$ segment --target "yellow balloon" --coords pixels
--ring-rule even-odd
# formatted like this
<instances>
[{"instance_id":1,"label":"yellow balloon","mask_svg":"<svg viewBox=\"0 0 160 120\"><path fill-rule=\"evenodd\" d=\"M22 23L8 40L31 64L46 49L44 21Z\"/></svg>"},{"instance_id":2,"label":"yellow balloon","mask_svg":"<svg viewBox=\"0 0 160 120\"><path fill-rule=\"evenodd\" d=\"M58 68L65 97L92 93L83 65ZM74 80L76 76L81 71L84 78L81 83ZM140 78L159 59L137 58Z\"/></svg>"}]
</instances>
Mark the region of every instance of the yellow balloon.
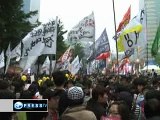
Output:
<instances>
[{"instance_id":1,"label":"yellow balloon","mask_svg":"<svg viewBox=\"0 0 160 120\"><path fill-rule=\"evenodd\" d=\"M64 75L68 78L70 76L67 74Z\"/></svg>"},{"instance_id":2,"label":"yellow balloon","mask_svg":"<svg viewBox=\"0 0 160 120\"><path fill-rule=\"evenodd\" d=\"M22 75L21 78L21 80L26 81L27 79L28 78L24 75Z\"/></svg>"},{"instance_id":3,"label":"yellow balloon","mask_svg":"<svg viewBox=\"0 0 160 120\"><path fill-rule=\"evenodd\" d=\"M45 81L48 79L45 77L42 78L44 82Z\"/></svg>"},{"instance_id":4,"label":"yellow balloon","mask_svg":"<svg viewBox=\"0 0 160 120\"><path fill-rule=\"evenodd\" d=\"M38 81L39 86L41 86L41 84L43 81L41 79L39 80Z\"/></svg>"},{"instance_id":5,"label":"yellow balloon","mask_svg":"<svg viewBox=\"0 0 160 120\"><path fill-rule=\"evenodd\" d=\"M48 77L45 79L49 80L51 78Z\"/></svg>"}]
</instances>

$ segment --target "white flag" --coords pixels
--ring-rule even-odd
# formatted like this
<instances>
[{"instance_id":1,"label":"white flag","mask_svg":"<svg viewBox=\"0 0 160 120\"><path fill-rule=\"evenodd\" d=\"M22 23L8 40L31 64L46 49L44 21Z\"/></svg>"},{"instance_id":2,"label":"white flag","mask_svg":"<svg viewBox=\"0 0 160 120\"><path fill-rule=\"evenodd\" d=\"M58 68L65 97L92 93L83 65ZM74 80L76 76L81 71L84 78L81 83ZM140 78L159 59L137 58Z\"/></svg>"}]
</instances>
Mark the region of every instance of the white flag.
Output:
<instances>
[{"instance_id":1,"label":"white flag","mask_svg":"<svg viewBox=\"0 0 160 120\"><path fill-rule=\"evenodd\" d=\"M3 68L5 64L4 63L4 51L2 51L0 55L0 68Z\"/></svg>"},{"instance_id":2,"label":"white flag","mask_svg":"<svg viewBox=\"0 0 160 120\"><path fill-rule=\"evenodd\" d=\"M82 59L81 59L79 64L81 69L83 66Z\"/></svg>"},{"instance_id":3,"label":"white flag","mask_svg":"<svg viewBox=\"0 0 160 120\"><path fill-rule=\"evenodd\" d=\"M35 64L35 63L38 58L37 56L32 56L28 57L24 57L20 62L20 66L23 70L23 72L24 72L30 68L31 68L31 66Z\"/></svg>"},{"instance_id":4,"label":"white flag","mask_svg":"<svg viewBox=\"0 0 160 120\"><path fill-rule=\"evenodd\" d=\"M52 72L53 72L56 66L56 60L52 60Z\"/></svg>"},{"instance_id":5,"label":"white flag","mask_svg":"<svg viewBox=\"0 0 160 120\"><path fill-rule=\"evenodd\" d=\"M143 28L142 24L144 17L144 10L141 10L140 13L131 20L124 29L121 34L118 41L118 46L120 51L128 51L124 53L128 56L129 56L129 55L132 51L134 47L135 49L135 45L136 47L138 42L140 32L142 31L142 26ZM128 52L129 51L131 52ZM129 54L126 54L127 53Z\"/></svg>"},{"instance_id":6,"label":"white flag","mask_svg":"<svg viewBox=\"0 0 160 120\"><path fill-rule=\"evenodd\" d=\"M45 46L43 50L42 54L56 54L57 46L57 18L56 16L56 20L43 25L44 28L43 29L47 32L43 32L45 33L45 37L43 37L43 42L41 42L45 44Z\"/></svg>"},{"instance_id":7,"label":"white flag","mask_svg":"<svg viewBox=\"0 0 160 120\"><path fill-rule=\"evenodd\" d=\"M93 42L95 38L94 35L95 37L95 24L94 15L93 13L91 14L88 16L87 16L81 20L78 24L79 25L77 25L74 27L73 28L68 34L68 40L70 43L85 42Z\"/></svg>"},{"instance_id":8,"label":"white flag","mask_svg":"<svg viewBox=\"0 0 160 120\"><path fill-rule=\"evenodd\" d=\"M21 43L19 43L11 52L11 58L17 58L15 57L19 58L21 55Z\"/></svg>"},{"instance_id":9,"label":"white flag","mask_svg":"<svg viewBox=\"0 0 160 120\"><path fill-rule=\"evenodd\" d=\"M6 52L7 59L6 64L5 73L5 75L7 71L10 63L11 56L10 43L9 45Z\"/></svg>"},{"instance_id":10,"label":"white flag","mask_svg":"<svg viewBox=\"0 0 160 120\"><path fill-rule=\"evenodd\" d=\"M69 60L66 60L65 62L64 60L61 70L69 70L70 72L70 70L69 66L70 68L70 64Z\"/></svg>"},{"instance_id":11,"label":"white flag","mask_svg":"<svg viewBox=\"0 0 160 120\"><path fill-rule=\"evenodd\" d=\"M39 55L40 56L42 54L56 54L56 50L57 26L57 18L56 21L51 21L45 24L43 24L35 28L29 33L28 34L22 41L24 46L23 48L22 59L20 63L21 69L22 67L24 71L31 67L32 64L35 63Z\"/></svg>"},{"instance_id":12,"label":"white flag","mask_svg":"<svg viewBox=\"0 0 160 120\"><path fill-rule=\"evenodd\" d=\"M22 55L23 57L32 56L38 56L42 54L56 54L56 45L57 29L57 21L51 21L45 24L42 24L39 26L35 28L29 33L27 35L22 41L24 45L23 49L23 53Z\"/></svg>"},{"instance_id":13,"label":"white flag","mask_svg":"<svg viewBox=\"0 0 160 120\"><path fill-rule=\"evenodd\" d=\"M78 56L72 61L71 66L71 71L70 72L74 75L78 72L80 68L79 57Z\"/></svg>"},{"instance_id":14,"label":"white flag","mask_svg":"<svg viewBox=\"0 0 160 120\"><path fill-rule=\"evenodd\" d=\"M43 73L45 70L46 74L49 74L50 65L50 61L48 56L47 56L43 64L41 69Z\"/></svg>"}]
</instances>

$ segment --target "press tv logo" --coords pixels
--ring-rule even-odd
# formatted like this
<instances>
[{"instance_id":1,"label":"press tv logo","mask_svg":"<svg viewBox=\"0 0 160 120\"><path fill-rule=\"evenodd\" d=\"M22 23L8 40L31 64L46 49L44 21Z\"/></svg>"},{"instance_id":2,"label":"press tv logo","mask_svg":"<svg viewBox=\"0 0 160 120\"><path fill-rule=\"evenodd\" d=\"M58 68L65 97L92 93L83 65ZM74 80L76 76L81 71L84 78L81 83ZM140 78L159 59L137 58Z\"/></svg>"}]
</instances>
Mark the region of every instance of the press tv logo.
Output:
<instances>
[{"instance_id":1,"label":"press tv logo","mask_svg":"<svg viewBox=\"0 0 160 120\"><path fill-rule=\"evenodd\" d=\"M18 110L22 109L23 107L23 103L21 102L17 102L14 104L14 108Z\"/></svg>"},{"instance_id":2,"label":"press tv logo","mask_svg":"<svg viewBox=\"0 0 160 120\"><path fill-rule=\"evenodd\" d=\"M48 109L48 101L46 100L13 100L13 111L23 111L32 112L36 111L41 112L46 112Z\"/></svg>"}]
</instances>

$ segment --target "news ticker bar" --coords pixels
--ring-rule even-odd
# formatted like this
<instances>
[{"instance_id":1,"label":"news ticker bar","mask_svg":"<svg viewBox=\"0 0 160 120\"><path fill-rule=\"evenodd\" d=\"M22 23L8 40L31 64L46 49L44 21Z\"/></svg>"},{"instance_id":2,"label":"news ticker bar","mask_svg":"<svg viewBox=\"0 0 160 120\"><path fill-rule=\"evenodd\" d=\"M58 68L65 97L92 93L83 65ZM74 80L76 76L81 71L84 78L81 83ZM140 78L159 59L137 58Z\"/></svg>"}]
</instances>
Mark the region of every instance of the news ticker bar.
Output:
<instances>
[{"instance_id":1,"label":"news ticker bar","mask_svg":"<svg viewBox=\"0 0 160 120\"><path fill-rule=\"evenodd\" d=\"M40 99L0 99L0 112L47 112L48 110L48 100L46 99L42 99L44 100Z\"/></svg>"}]
</instances>

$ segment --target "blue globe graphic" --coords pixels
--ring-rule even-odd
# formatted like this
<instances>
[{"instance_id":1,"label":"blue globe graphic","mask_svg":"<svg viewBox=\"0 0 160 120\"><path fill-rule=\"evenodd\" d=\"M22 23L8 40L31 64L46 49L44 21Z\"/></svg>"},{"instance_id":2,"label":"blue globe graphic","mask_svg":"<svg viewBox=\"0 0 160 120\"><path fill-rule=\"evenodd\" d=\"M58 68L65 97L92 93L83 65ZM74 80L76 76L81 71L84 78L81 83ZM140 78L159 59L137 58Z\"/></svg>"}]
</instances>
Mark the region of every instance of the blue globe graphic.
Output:
<instances>
[{"instance_id":1,"label":"blue globe graphic","mask_svg":"<svg viewBox=\"0 0 160 120\"><path fill-rule=\"evenodd\" d=\"M19 110L20 109L24 108L23 107L23 103L21 102L17 102L14 104L14 108Z\"/></svg>"}]
</instances>

